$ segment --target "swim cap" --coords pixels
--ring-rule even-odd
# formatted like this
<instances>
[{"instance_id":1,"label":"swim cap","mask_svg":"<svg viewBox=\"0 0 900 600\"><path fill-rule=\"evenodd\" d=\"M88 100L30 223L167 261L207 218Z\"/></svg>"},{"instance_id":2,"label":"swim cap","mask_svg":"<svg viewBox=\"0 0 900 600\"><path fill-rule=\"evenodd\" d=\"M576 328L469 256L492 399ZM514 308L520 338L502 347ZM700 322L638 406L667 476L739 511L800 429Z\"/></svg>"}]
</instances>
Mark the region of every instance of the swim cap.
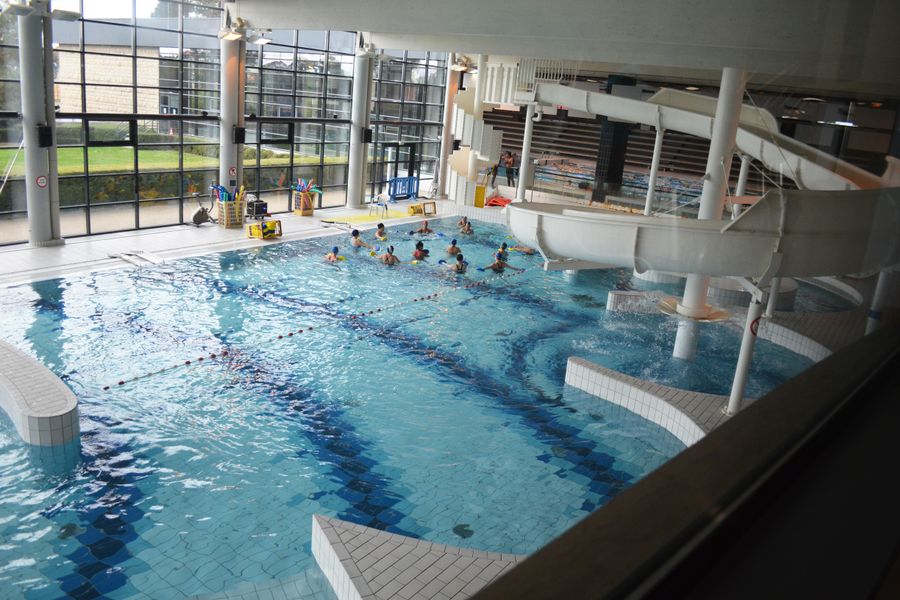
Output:
<instances>
[{"instance_id":1,"label":"swim cap","mask_svg":"<svg viewBox=\"0 0 900 600\"><path fill-rule=\"evenodd\" d=\"M333 254L337 254L339 250L340 249L336 246L334 247L333 247L331 251Z\"/></svg>"},{"instance_id":2,"label":"swim cap","mask_svg":"<svg viewBox=\"0 0 900 600\"><path fill-rule=\"evenodd\" d=\"M462 253L458 254L457 255L457 259L456 257L457 262L463 262L464 258Z\"/></svg>"},{"instance_id":3,"label":"swim cap","mask_svg":"<svg viewBox=\"0 0 900 600\"><path fill-rule=\"evenodd\" d=\"M503 242L501 246L501 249L506 249L508 247L506 242Z\"/></svg>"},{"instance_id":4,"label":"swim cap","mask_svg":"<svg viewBox=\"0 0 900 600\"><path fill-rule=\"evenodd\" d=\"M387 252L391 254L394 252L394 245L393 247L392 245L388 247Z\"/></svg>"},{"instance_id":5,"label":"swim cap","mask_svg":"<svg viewBox=\"0 0 900 600\"><path fill-rule=\"evenodd\" d=\"M415 247L418 249L420 249L424 248L424 244L422 241L418 241Z\"/></svg>"},{"instance_id":6,"label":"swim cap","mask_svg":"<svg viewBox=\"0 0 900 600\"><path fill-rule=\"evenodd\" d=\"M457 240L456 239L452 239L451 242L451 246L455 246L457 244Z\"/></svg>"},{"instance_id":7,"label":"swim cap","mask_svg":"<svg viewBox=\"0 0 900 600\"><path fill-rule=\"evenodd\" d=\"M360 236L359 235L359 230L355 229L351 231L351 235L354 237Z\"/></svg>"}]
</instances>

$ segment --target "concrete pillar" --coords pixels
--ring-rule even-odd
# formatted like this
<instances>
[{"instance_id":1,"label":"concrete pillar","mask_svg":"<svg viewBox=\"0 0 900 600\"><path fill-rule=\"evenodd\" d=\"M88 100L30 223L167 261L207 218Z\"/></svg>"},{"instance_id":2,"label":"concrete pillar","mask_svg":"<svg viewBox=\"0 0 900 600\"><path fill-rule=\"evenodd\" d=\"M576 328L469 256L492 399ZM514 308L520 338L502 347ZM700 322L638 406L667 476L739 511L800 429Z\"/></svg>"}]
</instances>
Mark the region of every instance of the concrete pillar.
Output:
<instances>
[{"instance_id":1,"label":"concrete pillar","mask_svg":"<svg viewBox=\"0 0 900 600\"><path fill-rule=\"evenodd\" d=\"M724 194L731 163L747 75L740 69L726 67L723 72L715 116L699 211L698 219L721 220L724 204ZM705 315L709 309L705 302L708 290L708 277L696 274L688 274L684 296L677 308L678 313L690 317L699 317ZM675 357L691 360L696 352L697 337L696 333L697 323L685 319L679 324L673 353Z\"/></svg>"},{"instance_id":2,"label":"concrete pillar","mask_svg":"<svg viewBox=\"0 0 900 600\"><path fill-rule=\"evenodd\" d=\"M665 130L657 127L650 171L648 181L648 186L645 203L644 215L650 215L652 211L653 202L661 152Z\"/></svg>"},{"instance_id":3,"label":"concrete pillar","mask_svg":"<svg viewBox=\"0 0 900 600\"><path fill-rule=\"evenodd\" d=\"M245 40L229 40L221 39L220 44L221 70L220 77L221 92L220 107L220 154L219 183L229 189L242 184L242 171L243 143L235 143L235 130L245 126L244 111L246 44Z\"/></svg>"},{"instance_id":4,"label":"concrete pillar","mask_svg":"<svg viewBox=\"0 0 900 600\"><path fill-rule=\"evenodd\" d=\"M354 65L351 112L350 145L349 151L347 203L347 208L358 208L364 205L365 185L365 177L367 158L367 145L364 141L364 131L369 127L370 111L370 82L372 78L373 60L368 54L358 55L354 58Z\"/></svg>"},{"instance_id":5,"label":"concrete pillar","mask_svg":"<svg viewBox=\"0 0 900 600\"><path fill-rule=\"evenodd\" d=\"M38 247L64 244L60 236L59 223L58 179L56 171L56 158L54 129L55 117L53 90L51 37L47 39L45 56L43 40L46 26L52 37L52 28L49 17L44 18L37 10L31 14L18 17L19 53L19 63L25 167L27 213L30 245ZM39 138L39 127L50 127L50 145L42 148Z\"/></svg>"},{"instance_id":6,"label":"concrete pillar","mask_svg":"<svg viewBox=\"0 0 900 600\"><path fill-rule=\"evenodd\" d=\"M773 316L776 306L778 297L780 290L781 278L775 277L770 281L769 295L765 311L765 317L770 318Z\"/></svg>"},{"instance_id":7,"label":"concrete pillar","mask_svg":"<svg viewBox=\"0 0 900 600\"><path fill-rule=\"evenodd\" d=\"M535 104L527 104L525 125L523 137L522 151L521 155L516 194L516 200L520 201L524 201L528 176L532 168L530 155L534 125L535 109Z\"/></svg>"},{"instance_id":8,"label":"concrete pillar","mask_svg":"<svg viewBox=\"0 0 900 600\"><path fill-rule=\"evenodd\" d=\"M879 327L882 316L882 310L890 287L889 282L890 271L882 270L879 275L871 304L868 310L868 315L865 332L867 336Z\"/></svg>"},{"instance_id":9,"label":"concrete pillar","mask_svg":"<svg viewBox=\"0 0 900 600\"><path fill-rule=\"evenodd\" d=\"M741 165L738 179L735 191L735 196L742 196L746 194L746 186L748 178L750 164L752 159L747 155L741 154ZM732 208L732 219L736 218L742 213L742 206L735 204Z\"/></svg>"},{"instance_id":10,"label":"concrete pillar","mask_svg":"<svg viewBox=\"0 0 900 600\"><path fill-rule=\"evenodd\" d=\"M734 415L740 410L746 383L750 368L763 304L754 298L749 305L739 356L728 404L726 411L727 416Z\"/></svg>"},{"instance_id":11,"label":"concrete pillar","mask_svg":"<svg viewBox=\"0 0 900 600\"><path fill-rule=\"evenodd\" d=\"M477 122L482 120L484 89L482 82L486 67L486 59L485 55L478 55L477 61L478 77L475 81L475 86L473 110L473 120ZM470 152L468 160L468 181L477 181L478 177L477 167L478 163L477 157L474 149L470 147Z\"/></svg>"},{"instance_id":12,"label":"concrete pillar","mask_svg":"<svg viewBox=\"0 0 900 600\"><path fill-rule=\"evenodd\" d=\"M444 100L443 105L443 124L440 151L440 160L436 175L438 179L438 196L442 199L446 199L449 191L449 158L452 151L453 141L453 132L452 128L453 118L453 113L455 109L454 100L457 90L458 75L456 71L451 70L450 66L455 63L456 55L451 52L448 56L447 63Z\"/></svg>"}]
</instances>

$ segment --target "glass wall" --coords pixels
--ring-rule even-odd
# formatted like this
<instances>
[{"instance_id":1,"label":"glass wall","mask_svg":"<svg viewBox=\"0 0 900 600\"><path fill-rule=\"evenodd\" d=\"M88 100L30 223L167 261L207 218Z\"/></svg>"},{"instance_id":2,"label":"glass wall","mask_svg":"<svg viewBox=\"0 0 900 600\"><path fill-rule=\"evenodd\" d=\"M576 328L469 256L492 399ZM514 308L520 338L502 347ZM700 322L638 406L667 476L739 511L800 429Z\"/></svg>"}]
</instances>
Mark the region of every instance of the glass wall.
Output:
<instances>
[{"instance_id":1,"label":"glass wall","mask_svg":"<svg viewBox=\"0 0 900 600\"><path fill-rule=\"evenodd\" d=\"M248 45L245 111L248 117L246 143L244 151L244 184L268 203L270 212L286 211L291 207L289 187L300 179L314 180L323 193L318 199L320 208L345 205L346 200L353 65L357 34L350 32L303 31L275 31L269 36L274 41L264 46Z\"/></svg>"},{"instance_id":2,"label":"glass wall","mask_svg":"<svg viewBox=\"0 0 900 600\"><path fill-rule=\"evenodd\" d=\"M420 193L424 193L434 176L435 166L439 158L444 88L446 80L446 53L403 51L386 51L376 63L374 71L375 87L371 118L374 131L373 142L369 149L369 163L368 179L372 196L385 190L387 181L393 177L410 175L420 177Z\"/></svg>"},{"instance_id":3,"label":"glass wall","mask_svg":"<svg viewBox=\"0 0 900 600\"><path fill-rule=\"evenodd\" d=\"M54 0L54 8L83 12L83 21L55 21L53 42L62 235L66 237L184 223L195 206L192 194L205 194L218 177L219 155L220 66L218 33L223 15L219 0ZM299 178L314 179L323 192L320 207L344 206L346 199L353 64L357 35L351 31L272 31L269 45L247 44L246 96L247 134L244 155L244 184L268 202L272 213L290 210L290 185ZM430 180L438 154L445 66L444 54L392 52L376 63L373 110L374 143L370 145L370 179L385 180L392 173L406 174L412 157L413 173ZM0 15L0 166L10 177L0 193L0 245L28 240L21 127L16 17Z\"/></svg>"}]
</instances>

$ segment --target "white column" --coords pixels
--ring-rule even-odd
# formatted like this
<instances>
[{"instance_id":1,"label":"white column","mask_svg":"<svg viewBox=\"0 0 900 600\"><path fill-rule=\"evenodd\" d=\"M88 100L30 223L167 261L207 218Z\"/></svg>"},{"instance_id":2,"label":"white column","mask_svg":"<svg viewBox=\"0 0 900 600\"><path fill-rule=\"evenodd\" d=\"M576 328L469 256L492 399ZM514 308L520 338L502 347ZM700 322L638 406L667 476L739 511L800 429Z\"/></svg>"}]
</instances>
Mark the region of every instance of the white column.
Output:
<instances>
[{"instance_id":1,"label":"white column","mask_svg":"<svg viewBox=\"0 0 900 600\"><path fill-rule=\"evenodd\" d=\"M455 108L454 99L457 90L458 72L451 70L450 66L455 63L456 55L451 52L448 56L447 62L444 100L443 107L443 124L440 151L440 163L436 174L438 178L438 194L440 198L446 199L449 191L448 183L449 175L449 157L452 151L453 141L453 133L452 129L453 113Z\"/></svg>"},{"instance_id":2,"label":"white column","mask_svg":"<svg viewBox=\"0 0 900 600\"><path fill-rule=\"evenodd\" d=\"M652 212L652 208L659 165L664 135L665 131L661 128L657 128L656 133L650 171L648 181L648 186L645 203L644 215L650 215Z\"/></svg>"},{"instance_id":3,"label":"white column","mask_svg":"<svg viewBox=\"0 0 900 600\"><path fill-rule=\"evenodd\" d=\"M526 187L530 171L532 167L530 156L534 124L535 108L535 104L527 104L525 125L523 137L522 151L520 161L516 194L516 200L521 201L525 200Z\"/></svg>"},{"instance_id":4,"label":"white column","mask_svg":"<svg viewBox=\"0 0 900 600\"><path fill-rule=\"evenodd\" d=\"M220 75L221 96L220 103L220 153L219 184L229 188L242 185L242 166L243 144L234 143L234 129L244 127L244 107L246 42L242 40L227 40L221 39L220 44L221 70Z\"/></svg>"},{"instance_id":5,"label":"white column","mask_svg":"<svg viewBox=\"0 0 900 600\"><path fill-rule=\"evenodd\" d=\"M37 12L18 17L19 63L25 167L26 200L30 244L37 247L63 244L59 236L58 195L55 208L52 201L51 189L56 187L57 181L51 183L50 152L39 144L38 127L52 124L48 121L47 104L53 105L53 98L47 99L46 92L42 16ZM50 120L55 119L51 110Z\"/></svg>"},{"instance_id":6,"label":"white column","mask_svg":"<svg viewBox=\"0 0 900 600\"><path fill-rule=\"evenodd\" d=\"M473 122L476 123L482 119L484 89L481 83L483 78L482 75L485 71L486 67L486 59L485 55L478 55L477 62L478 75L477 79L473 78L475 87L473 110ZM470 146L470 152L468 160L468 181L478 181L478 171L477 169L478 161L474 148Z\"/></svg>"},{"instance_id":7,"label":"white column","mask_svg":"<svg viewBox=\"0 0 900 600\"><path fill-rule=\"evenodd\" d=\"M777 277L773 277L770 283L769 290L769 295L765 311L765 317L770 318L772 317L776 308L777 300L780 290L781 278Z\"/></svg>"},{"instance_id":8,"label":"white column","mask_svg":"<svg viewBox=\"0 0 900 600\"><path fill-rule=\"evenodd\" d=\"M369 83L372 78L372 59L367 55L356 55L354 62L351 113L350 146L349 153L347 203L348 208L358 208L364 204L366 163L367 159L367 144L363 142L364 130L369 126L370 110L370 87Z\"/></svg>"},{"instance_id":9,"label":"white column","mask_svg":"<svg viewBox=\"0 0 900 600\"><path fill-rule=\"evenodd\" d=\"M735 191L735 196L742 196L746 194L746 186L748 178L750 164L752 159L747 155L741 154L741 165ZM732 219L737 218L742 211L742 205L734 204L732 210Z\"/></svg>"},{"instance_id":10,"label":"white column","mask_svg":"<svg viewBox=\"0 0 900 600\"><path fill-rule=\"evenodd\" d=\"M677 306L677 312L686 317L679 320L673 352L673 357L688 360L693 360L697 347L699 323L694 318L702 317L708 314L710 307L706 303L709 278L705 276L694 274L688 274L686 282L684 296Z\"/></svg>"},{"instance_id":11,"label":"white column","mask_svg":"<svg viewBox=\"0 0 900 600\"><path fill-rule=\"evenodd\" d=\"M762 303L753 298L748 308L748 312L742 339L741 347L726 413L728 415L734 415L740 410L747 378L752 361L752 357L758 330L760 315L762 311Z\"/></svg>"},{"instance_id":12,"label":"white column","mask_svg":"<svg viewBox=\"0 0 900 600\"><path fill-rule=\"evenodd\" d=\"M865 332L866 336L876 330L880 324L880 320L882 316L882 311L889 289L889 271L883 269L879 275L872 301L868 310L868 315Z\"/></svg>"},{"instance_id":13,"label":"white column","mask_svg":"<svg viewBox=\"0 0 900 600\"><path fill-rule=\"evenodd\" d=\"M723 72L715 116L699 211L698 219L721 220L724 204L724 193L733 153L746 79L744 70L726 67ZM704 316L710 308L705 303L708 289L708 277L696 274L688 274L684 296L677 308L678 313L690 317ZM685 319L679 323L673 354L676 358L692 359L696 351L698 322Z\"/></svg>"},{"instance_id":14,"label":"white column","mask_svg":"<svg viewBox=\"0 0 900 600\"><path fill-rule=\"evenodd\" d=\"M739 122L746 81L746 73L741 69L726 67L723 71L714 122L700 203L698 219L721 219L723 210L725 189L730 172L737 129Z\"/></svg>"}]
</instances>

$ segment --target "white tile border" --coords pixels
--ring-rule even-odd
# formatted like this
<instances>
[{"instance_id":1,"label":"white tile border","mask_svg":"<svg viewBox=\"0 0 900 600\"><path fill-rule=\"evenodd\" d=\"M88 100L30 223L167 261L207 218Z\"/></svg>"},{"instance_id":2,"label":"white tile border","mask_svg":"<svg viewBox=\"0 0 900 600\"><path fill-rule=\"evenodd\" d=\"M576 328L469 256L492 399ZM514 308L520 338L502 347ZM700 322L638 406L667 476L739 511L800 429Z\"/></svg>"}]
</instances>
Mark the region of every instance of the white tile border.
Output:
<instances>
[{"instance_id":1,"label":"white tile border","mask_svg":"<svg viewBox=\"0 0 900 600\"><path fill-rule=\"evenodd\" d=\"M701 439L713 428L724 420L724 415L719 416L715 411L702 410L709 418L707 423L698 423L682 411L682 407L696 405L700 409L712 405L716 410L725 401L725 397L681 390L637 379L577 357L569 357L567 364L565 383L625 408L665 428L688 447ZM682 406L675 406L671 401L677 401Z\"/></svg>"},{"instance_id":2,"label":"white tile border","mask_svg":"<svg viewBox=\"0 0 900 600\"><path fill-rule=\"evenodd\" d=\"M369 600L395 598L424 600L448 598L466 599L527 557L526 556L475 550L420 540L318 515L313 515L312 551L316 560L332 587L339 600Z\"/></svg>"},{"instance_id":3,"label":"white tile border","mask_svg":"<svg viewBox=\"0 0 900 600\"><path fill-rule=\"evenodd\" d=\"M37 361L6 342L0 341L0 407L6 412L22 439L27 443L38 446L57 446L66 444L80 435L77 400L74 394L58 377Z\"/></svg>"}]
</instances>

